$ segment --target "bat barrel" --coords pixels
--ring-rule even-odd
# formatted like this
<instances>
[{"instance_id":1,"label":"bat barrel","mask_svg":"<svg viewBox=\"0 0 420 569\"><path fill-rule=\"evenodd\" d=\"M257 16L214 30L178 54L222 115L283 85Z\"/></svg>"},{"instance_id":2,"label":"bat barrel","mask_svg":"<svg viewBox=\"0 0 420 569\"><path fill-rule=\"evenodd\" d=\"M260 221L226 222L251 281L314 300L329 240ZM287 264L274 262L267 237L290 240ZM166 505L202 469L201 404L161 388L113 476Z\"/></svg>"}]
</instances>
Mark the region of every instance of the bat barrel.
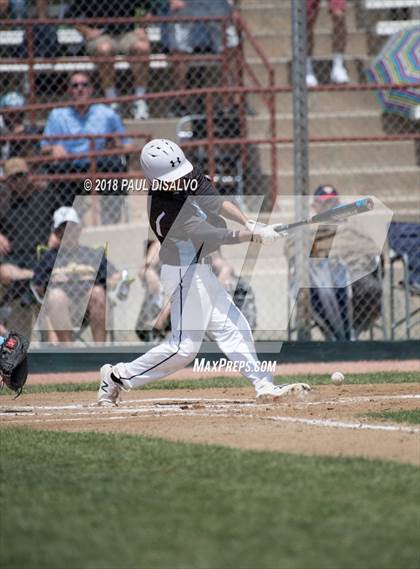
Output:
<instances>
[{"instance_id":1,"label":"bat barrel","mask_svg":"<svg viewBox=\"0 0 420 569\"><path fill-rule=\"evenodd\" d=\"M289 224L283 224L275 226L274 230L278 232L287 231L300 227L307 224L318 223L327 223L340 221L349 217L355 215L370 211L374 208L374 201L370 198L363 198L349 204L341 205L335 207L314 216L309 219L299 221Z\"/></svg>"},{"instance_id":2,"label":"bat barrel","mask_svg":"<svg viewBox=\"0 0 420 569\"><path fill-rule=\"evenodd\" d=\"M345 219L348 217L370 211L374 208L374 201L370 198L363 198L349 204L341 205L337 206L319 214L313 216L311 221L314 223L318 223L338 221Z\"/></svg>"}]
</instances>

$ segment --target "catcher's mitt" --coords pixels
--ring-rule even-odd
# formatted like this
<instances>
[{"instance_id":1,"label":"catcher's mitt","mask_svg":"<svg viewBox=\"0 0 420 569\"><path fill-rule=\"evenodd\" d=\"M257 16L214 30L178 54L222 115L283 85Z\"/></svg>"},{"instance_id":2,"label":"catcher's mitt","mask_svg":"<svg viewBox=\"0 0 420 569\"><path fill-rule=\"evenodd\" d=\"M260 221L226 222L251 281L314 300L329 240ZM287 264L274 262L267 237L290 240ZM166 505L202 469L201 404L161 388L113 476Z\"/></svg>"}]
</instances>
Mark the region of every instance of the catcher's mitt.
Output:
<instances>
[{"instance_id":1,"label":"catcher's mitt","mask_svg":"<svg viewBox=\"0 0 420 569\"><path fill-rule=\"evenodd\" d=\"M27 378L28 372L28 368L27 351L29 347L29 342L25 337L15 332L10 332L0 346L0 379L7 387L17 393L17 396L21 394L22 390Z\"/></svg>"}]
</instances>

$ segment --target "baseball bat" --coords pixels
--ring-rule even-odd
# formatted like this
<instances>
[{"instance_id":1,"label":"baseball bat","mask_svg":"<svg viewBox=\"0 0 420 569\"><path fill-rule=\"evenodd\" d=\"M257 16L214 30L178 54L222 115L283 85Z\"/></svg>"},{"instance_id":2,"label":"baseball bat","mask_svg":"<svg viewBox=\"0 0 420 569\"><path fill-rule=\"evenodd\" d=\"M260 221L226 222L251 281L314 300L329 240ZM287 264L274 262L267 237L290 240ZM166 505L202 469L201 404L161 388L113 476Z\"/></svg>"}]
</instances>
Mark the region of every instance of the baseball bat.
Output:
<instances>
[{"instance_id":1,"label":"baseball bat","mask_svg":"<svg viewBox=\"0 0 420 569\"><path fill-rule=\"evenodd\" d=\"M274 230L278 232L287 231L304 225L311 224L322 223L337 222L358 214L370 211L374 208L374 201L370 198L363 198L349 204L336 206L319 214L317 214L306 219L288 224L281 224L274 226Z\"/></svg>"}]
</instances>

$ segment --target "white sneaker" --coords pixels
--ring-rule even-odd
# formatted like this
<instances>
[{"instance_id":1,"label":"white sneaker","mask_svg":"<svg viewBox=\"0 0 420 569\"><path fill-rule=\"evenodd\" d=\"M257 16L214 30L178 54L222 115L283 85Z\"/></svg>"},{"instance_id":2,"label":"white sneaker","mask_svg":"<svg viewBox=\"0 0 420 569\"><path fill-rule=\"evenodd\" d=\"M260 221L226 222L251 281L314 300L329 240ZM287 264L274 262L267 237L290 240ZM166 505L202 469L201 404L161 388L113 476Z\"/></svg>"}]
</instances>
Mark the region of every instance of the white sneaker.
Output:
<instances>
[{"instance_id":1,"label":"white sneaker","mask_svg":"<svg viewBox=\"0 0 420 569\"><path fill-rule=\"evenodd\" d=\"M308 72L306 75L306 84L308 88L314 87L318 86L318 81L316 75L315 76L314 72Z\"/></svg>"},{"instance_id":2,"label":"white sneaker","mask_svg":"<svg viewBox=\"0 0 420 569\"><path fill-rule=\"evenodd\" d=\"M277 400L281 397L289 395L298 395L307 393L311 391L311 387L305 383L294 383L290 384L276 385L268 381L263 381L258 385L256 387L256 396L257 402L272 402Z\"/></svg>"},{"instance_id":3,"label":"white sneaker","mask_svg":"<svg viewBox=\"0 0 420 569\"><path fill-rule=\"evenodd\" d=\"M149 118L149 111L147 103L145 100L138 100L133 103L133 115L134 119L139 120L145 120Z\"/></svg>"},{"instance_id":4,"label":"white sneaker","mask_svg":"<svg viewBox=\"0 0 420 569\"><path fill-rule=\"evenodd\" d=\"M100 368L100 384L97 396L98 406L117 406L122 386L115 382L111 379L112 365L106 364Z\"/></svg>"},{"instance_id":5,"label":"white sneaker","mask_svg":"<svg viewBox=\"0 0 420 569\"><path fill-rule=\"evenodd\" d=\"M332 68L330 77L332 82L338 84L342 84L349 83L350 79L348 73L346 69L342 63L335 63Z\"/></svg>"}]
</instances>

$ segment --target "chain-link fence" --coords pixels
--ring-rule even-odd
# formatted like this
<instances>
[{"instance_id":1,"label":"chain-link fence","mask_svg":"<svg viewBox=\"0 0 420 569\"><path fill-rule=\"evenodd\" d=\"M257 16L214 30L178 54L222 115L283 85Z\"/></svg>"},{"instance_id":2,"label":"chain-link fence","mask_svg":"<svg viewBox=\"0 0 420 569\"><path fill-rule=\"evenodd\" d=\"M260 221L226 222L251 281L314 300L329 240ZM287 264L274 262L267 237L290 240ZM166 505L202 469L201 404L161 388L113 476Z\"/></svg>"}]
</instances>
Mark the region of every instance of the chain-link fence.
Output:
<instances>
[{"instance_id":1,"label":"chain-link fence","mask_svg":"<svg viewBox=\"0 0 420 569\"><path fill-rule=\"evenodd\" d=\"M274 249L250 250L225 246L214 260L214 269L249 318L257 340L296 339L303 313L306 337L339 340L419 337L418 321L420 272L418 254L420 212L418 111L420 103L413 60L419 36L414 3L373 0L308 1L305 7L307 48L298 68L308 91L305 117L308 140L307 188L296 183L296 127L293 123L293 99L299 96L292 66L292 0L271 0L262 6L252 1L159 0L136 3L9 2L0 3L1 140L0 245L0 327L31 331L38 341L155 341L168 330L167 307L159 280L160 267L147 220L146 184L138 162L138 153L146 140L162 137L178 141L194 164L208 173L218 191L231 197L250 217L275 222L291 222L300 210L294 194L308 194L303 203L309 213L370 194L395 213L388 238L382 243L377 234L350 221L346 226L315 226L306 252L308 293L297 292L293 236ZM77 234L78 251L54 268L61 239L60 224L55 227L54 213L60 208L74 206L81 235ZM50 300L43 299L50 276L71 282ZM371 222L382 229L391 221L386 208ZM351 284L346 275L356 265L367 270ZM73 304L84 305L83 314L70 314ZM393 33L403 34L393 48ZM305 309L297 315L295 302ZM60 215L75 215L70 209Z\"/></svg>"}]
</instances>

